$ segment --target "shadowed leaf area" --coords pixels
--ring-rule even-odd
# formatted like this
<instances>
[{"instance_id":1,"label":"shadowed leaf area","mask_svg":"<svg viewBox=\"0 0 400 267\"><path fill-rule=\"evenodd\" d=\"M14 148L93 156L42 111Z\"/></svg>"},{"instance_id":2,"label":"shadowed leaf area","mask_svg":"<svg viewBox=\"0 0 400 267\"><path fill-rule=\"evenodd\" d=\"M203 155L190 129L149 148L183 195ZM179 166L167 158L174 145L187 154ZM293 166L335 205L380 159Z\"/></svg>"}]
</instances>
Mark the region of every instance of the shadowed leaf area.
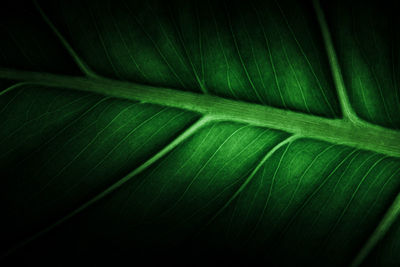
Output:
<instances>
[{"instance_id":1,"label":"shadowed leaf area","mask_svg":"<svg viewBox=\"0 0 400 267\"><path fill-rule=\"evenodd\" d=\"M396 266L400 264L399 223L396 198L400 189L400 159L382 149L378 153L365 137L356 146L330 138L309 136L307 128L284 126L284 118L277 127L268 128L234 119L215 99L244 102L258 110L264 106L287 111L287 116L304 113L325 131L340 131L322 121L347 121L346 106L357 120L348 123L360 133L360 126L386 133L378 146L385 147L386 138L398 133L400 126L399 22L397 10L386 1L299 1L290 0L246 1L172 1L102 0L42 1L5 3L0 12L0 207L2 214L0 233L0 265L36 264L56 266L118 264L140 265L171 264L190 266L218 264L226 265L309 266ZM115 93L117 81L140 86L144 96L149 85L161 93L167 89L170 99L182 92L194 97L201 96L186 109L156 96L133 100L128 97L129 88L122 93ZM105 85L101 92L67 87L60 81L77 76ZM37 78L33 81L18 75L26 72L61 77L59 84L50 85ZM205 94L213 97L219 117L197 110L195 105L208 106ZM400 151L400 143L392 140L390 151ZM16 74L8 78L3 70L13 70Z\"/></svg>"}]
</instances>

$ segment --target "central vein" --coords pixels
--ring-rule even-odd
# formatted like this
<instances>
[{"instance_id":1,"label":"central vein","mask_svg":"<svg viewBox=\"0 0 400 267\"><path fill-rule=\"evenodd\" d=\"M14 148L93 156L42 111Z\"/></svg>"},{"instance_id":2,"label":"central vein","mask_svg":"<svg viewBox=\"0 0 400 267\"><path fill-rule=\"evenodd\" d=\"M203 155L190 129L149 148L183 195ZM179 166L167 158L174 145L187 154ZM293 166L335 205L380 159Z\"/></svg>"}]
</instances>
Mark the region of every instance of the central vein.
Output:
<instances>
[{"instance_id":1,"label":"central vein","mask_svg":"<svg viewBox=\"0 0 400 267\"><path fill-rule=\"evenodd\" d=\"M172 89L143 85L104 78L97 79L81 77L74 77L37 72L29 72L0 68L0 78L29 82L46 86L90 92L130 100L135 100L193 111L206 115L210 115L221 120L233 121L257 126L266 127L325 141L333 143L347 145L362 149L370 150L391 156L400 157L400 132L370 124L357 125L348 120L332 119L256 104L227 99L220 97L181 91Z\"/></svg>"}]
</instances>

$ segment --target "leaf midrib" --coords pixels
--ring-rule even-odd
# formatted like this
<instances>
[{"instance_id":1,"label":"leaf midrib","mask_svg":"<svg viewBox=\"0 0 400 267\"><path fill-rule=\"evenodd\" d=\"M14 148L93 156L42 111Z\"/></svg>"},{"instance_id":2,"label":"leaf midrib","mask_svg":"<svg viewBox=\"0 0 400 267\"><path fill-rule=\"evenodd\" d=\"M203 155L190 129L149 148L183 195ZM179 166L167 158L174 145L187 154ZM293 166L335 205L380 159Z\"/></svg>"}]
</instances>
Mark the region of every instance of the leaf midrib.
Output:
<instances>
[{"instance_id":1,"label":"leaf midrib","mask_svg":"<svg viewBox=\"0 0 400 267\"><path fill-rule=\"evenodd\" d=\"M343 119L334 119L266 106L213 96L166 88L145 85L105 78L95 78L58 75L48 73L23 71L0 68L0 78L22 81L43 86L83 91L125 99L139 101L188 110L210 116L215 119L249 124L255 126L266 127L332 143L346 145L362 149L369 150L390 156L400 157L400 132L395 130L364 122L362 124Z\"/></svg>"}]
</instances>

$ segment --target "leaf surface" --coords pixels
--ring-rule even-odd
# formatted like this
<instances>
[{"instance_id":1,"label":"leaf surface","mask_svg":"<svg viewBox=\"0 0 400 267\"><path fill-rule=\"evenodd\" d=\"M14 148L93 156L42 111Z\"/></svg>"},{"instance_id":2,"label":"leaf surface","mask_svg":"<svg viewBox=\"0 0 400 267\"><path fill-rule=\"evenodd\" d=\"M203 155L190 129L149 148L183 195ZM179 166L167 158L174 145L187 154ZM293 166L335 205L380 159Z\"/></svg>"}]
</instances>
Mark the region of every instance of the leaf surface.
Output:
<instances>
[{"instance_id":1,"label":"leaf surface","mask_svg":"<svg viewBox=\"0 0 400 267\"><path fill-rule=\"evenodd\" d=\"M12 264L29 262L65 265L78 262L96 264L134 259L154 263L160 260L188 265L219 263L249 264L262 262L280 266L305 265L334 266L368 264L397 265L398 227L396 199L400 186L399 90L397 18L389 7L378 8L373 4L322 3L303 1L121 1L61 1L13 4L1 11L0 78L0 150L2 227L0 227L2 260ZM386 224L385 231L376 231Z\"/></svg>"}]
</instances>

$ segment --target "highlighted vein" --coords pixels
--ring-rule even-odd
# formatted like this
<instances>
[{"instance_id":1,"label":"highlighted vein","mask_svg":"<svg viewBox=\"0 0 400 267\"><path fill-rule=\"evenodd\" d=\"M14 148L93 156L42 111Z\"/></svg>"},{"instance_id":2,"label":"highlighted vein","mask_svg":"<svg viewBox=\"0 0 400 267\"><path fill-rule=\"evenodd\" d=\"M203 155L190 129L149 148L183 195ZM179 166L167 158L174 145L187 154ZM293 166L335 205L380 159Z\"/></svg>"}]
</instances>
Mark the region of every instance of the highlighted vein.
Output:
<instances>
[{"instance_id":1,"label":"highlighted vein","mask_svg":"<svg viewBox=\"0 0 400 267\"><path fill-rule=\"evenodd\" d=\"M294 135L285 139L273 147L260 161L244 182L240 187L231 197L225 204L223 207L218 210L215 214L209 221L207 225L213 222L241 193L253 179L259 170L270 157L279 149L285 145L292 142L301 137L298 135Z\"/></svg>"},{"instance_id":2,"label":"highlighted vein","mask_svg":"<svg viewBox=\"0 0 400 267\"><path fill-rule=\"evenodd\" d=\"M319 2L318 0L313 0L314 7L321 30L328 58L330 64L331 70L338 95L344 119L348 120L356 124L360 124L361 120L359 119L351 106L349 98L344 84L343 77L341 73L341 69L339 64L332 40L325 17Z\"/></svg>"},{"instance_id":3,"label":"highlighted vein","mask_svg":"<svg viewBox=\"0 0 400 267\"><path fill-rule=\"evenodd\" d=\"M398 194L394 201L374 231L365 244L358 253L352 262L350 266L355 267L360 266L361 264L372 250L382 238L386 235L388 231L400 214L400 194ZM393 174L393 176L400 172L400 169Z\"/></svg>"},{"instance_id":4,"label":"highlighted vein","mask_svg":"<svg viewBox=\"0 0 400 267\"><path fill-rule=\"evenodd\" d=\"M52 224L46 228L38 232L27 239L16 245L0 256L0 260L6 257L20 248L21 248L62 224L76 215L85 210L108 195L113 192L120 187L125 184L134 177L138 175L144 171L172 150L191 136L201 128L214 119L213 117L209 116L204 116L186 130L170 143L157 153L138 167L97 195L74 210L68 214Z\"/></svg>"},{"instance_id":5,"label":"highlighted vein","mask_svg":"<svg viewBox=\"0 0 400 267\"><path fill-rule=\"evenodd\" d=\"M191 92L151 86L104 78L96 79L58 75L47 73L23 71L0 68L0 78L23 81L28 81L33 84L38 84L43 86L89 92L123 99L140 101L188 110L205 115L211 115L225 121L231 121L279 130L294 134L299 134L306 137L333 143L340 144L377 152L390 156L400 157L400 131L398 131L367 123L356 125L348 120L327 118L251 103Z\"/></svg>"},{"instance_id":6,"label":"highlighted vein","mask_svg":"<svg viewBox=\"0 0 400 267\"><path fill-rule=\"evenodd\" d=\"M44 12L38 4L37 1L33 1L38 11L45 22L51 29L60 41L61 43L73 59L83 73L89 77L94 78L98 78L98 75L92 70L90 68L78 55L72 47L51 21Z\"/></svg>"}]
</instances>

